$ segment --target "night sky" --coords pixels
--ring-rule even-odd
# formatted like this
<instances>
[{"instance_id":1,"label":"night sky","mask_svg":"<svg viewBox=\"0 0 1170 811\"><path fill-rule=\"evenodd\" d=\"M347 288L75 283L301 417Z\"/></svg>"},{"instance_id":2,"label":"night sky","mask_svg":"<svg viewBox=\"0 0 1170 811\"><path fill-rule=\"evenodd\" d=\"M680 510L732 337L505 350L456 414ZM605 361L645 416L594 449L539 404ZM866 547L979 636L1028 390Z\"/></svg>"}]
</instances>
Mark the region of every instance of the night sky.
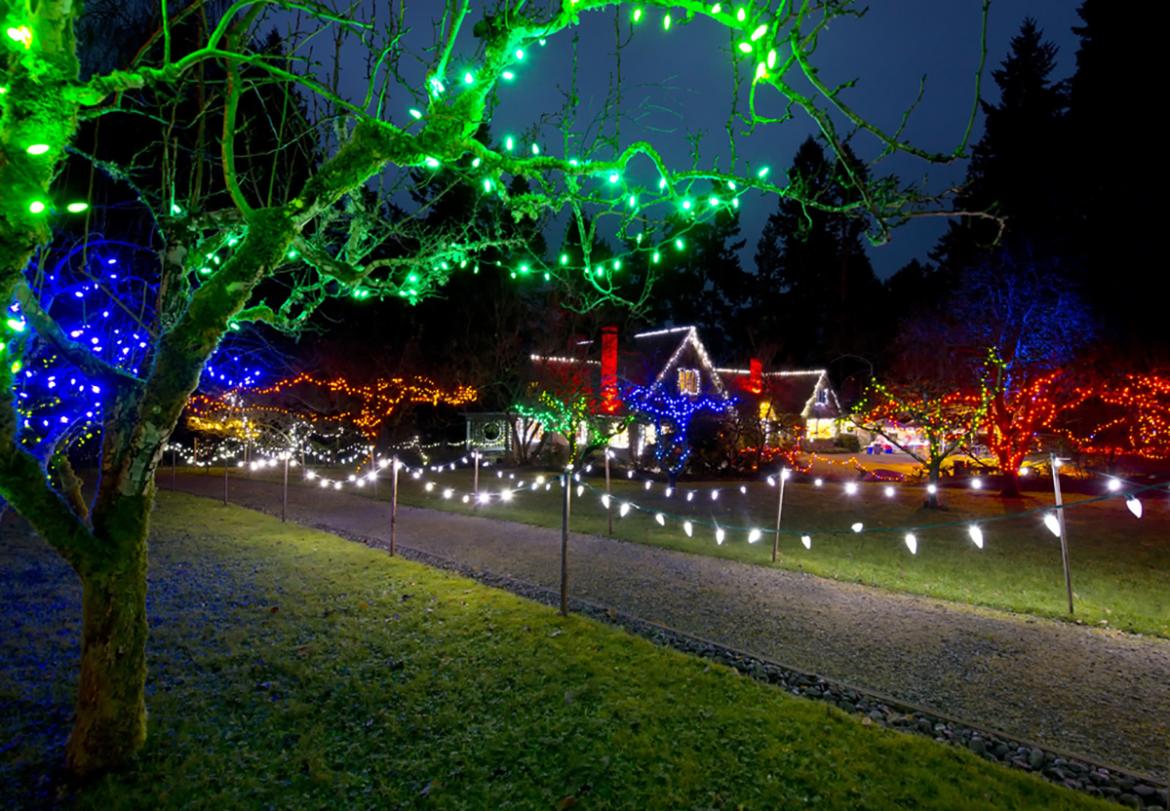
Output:
<instances>
[{"instance_id":1,"label":"night sky","mask_svg":"<svg viewBox=\"0 0 1170 811\"><path fill-rule=\"evenodd\" d=\"M860 83L847 99L872 122L892 130L917 93L920 77L927 75L926 91L906 133L916 145L948 153L958 142L970 112L977 62L981 2L977 0L900 0L874 3L862 20L838 19L823 37L816 63L829 83L858 78ZM734 59L726 31L702 18L685 25L678 20L668 33L661 28L662 11L651 9L621 55L622 120L621 145L640 138L652 141L676 169L690 164L691 136L702 135L700 165L726 167L729 153L725 127L730 106L732 65L737 61L745 78L755 63ZM493 137L515 134L526 149L529 134L544 119L537 138L545 154L582 156L582 143L564 145L552 117L562 110L571 74L572 35L580 33L579 97L573 133L597 135L595 119L615 78L615 11L584 13L580 27L553 36L544 48L534 47L516 69L516 81L499 85L500 104L491 122ZM1009 42L1025 16L1033 16L1060 50L1057 77L1066 78L1075 66L1077 0L1003 0L992 4L983 94L994 102L998 93L990 75L1006 55ZM387 116L406 126L406 108L426 106L422 90L437 3L418 3L407 7L412 32L404 42L420 59L404 61L401 74L407 80L389 93ZM779 181L800 142L813 131L805 118L793 122L765 127L738 142L739 155L755 165L768 164ZM945 218L927 218L901 227L887 245L870 250L878 277L886 278L912 258L924 258L945 226ZM961 182L966 164L933 166L898 156L881 163L877 173L894 173L905 181L925 177L934 192ZM776 206L775 199L753 194L744 197L741 217L744 267L754 268L753 254L763 223ZM475 68L472 25L483 13L474 8L447 78L456 85L465 68ZM346 61L351 99L364 92L364 49L354 48ZM627 176L650 187L657 176L644 160L630 165ZM861 157L873 157L875 142L862 136L852 144ZM548 229L550 249L557 249L564 227L562 218ZM631 5L616 11L623 37L629 34ZM780 106L761 104L761 112L778 113ZM769 88L760 97L779 101L779 95ZM596 157L612 158L611 150L601 149ZM612 118L602 130L612 136ZM972 140L981 132L981 115Z\"/></svg>"}]
</instances>

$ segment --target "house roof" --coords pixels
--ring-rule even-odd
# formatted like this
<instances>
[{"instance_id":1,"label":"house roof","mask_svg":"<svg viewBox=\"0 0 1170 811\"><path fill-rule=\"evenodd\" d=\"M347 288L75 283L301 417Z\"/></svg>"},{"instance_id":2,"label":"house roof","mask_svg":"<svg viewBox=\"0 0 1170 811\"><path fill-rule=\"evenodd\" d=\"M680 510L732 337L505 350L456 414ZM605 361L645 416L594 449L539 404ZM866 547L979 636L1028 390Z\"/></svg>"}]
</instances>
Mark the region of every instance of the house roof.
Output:
<instances>
[{"instance_id":1,"label":"house roof","mask_svg":"<svg viewBox=\"0 0 1170 811\"><path fill-rule=\"evenodd\" d=\"M744 383L751 377L750 369L715 367L694 326L682 326L636 333L632 341L619 349L618 369L619 377L633 383L653 388L673 379L670 374L683 363L699 365L716 393L725 399L745 389ZM804 417L830 418L840 415L840 406L824 369L770 371L762 374L762 390L751 394L771 402L773 412L779 414L799 414ZM582 357L532 354L531 359L547 376L572 381L577 385L597 390L600 386L600 360ZM593 341L580 341L577 345L586 353L594 346ZM825 403L818 402L818 392L826 390Z\"/></svg>"}]
</instances>

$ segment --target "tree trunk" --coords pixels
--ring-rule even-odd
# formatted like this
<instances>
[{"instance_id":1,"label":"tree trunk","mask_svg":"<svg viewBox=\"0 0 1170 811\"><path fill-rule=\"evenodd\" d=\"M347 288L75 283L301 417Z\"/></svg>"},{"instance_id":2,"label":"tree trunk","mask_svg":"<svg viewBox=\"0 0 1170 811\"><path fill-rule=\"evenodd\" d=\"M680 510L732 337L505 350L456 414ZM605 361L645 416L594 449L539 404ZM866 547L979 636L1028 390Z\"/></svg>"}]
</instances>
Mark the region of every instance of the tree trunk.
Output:
<instances>
[{"instance_id":1,"label":"tree trunk","mask_svg":"<svg viewBox=\"0 0 1170 811\"><path fill-rule=\"evenodd\" d=\"M146 737L145 679L146 671L146 528L142 525L136 537L116 539L121 554L113 555L108 565L89 568L81 574L83 589L83 632L81 665L74 726L66 747L67 765L74 775L85 777L125 764L142 745Z\"/></svg>"},{"instance_id":2,"label":"tree trunk","mask_svg":"<svg viewBox=\"0 0 1170 811\"><path fill-rule=\"evenodd\" d=\"M1019 477L1018 466L1010 470L1006 469L1001 464L1001 487L1000 496L1007 498L1019 498L1021 494L1019 483Z\"/></svg>"},{"instance_id":3,"label":"tree trunk","mask_svg":"<svg viewBox=\"0 0 1170 811\"><path fill-rule=\"evenodd\" d=\"M934 490L932 493L928 487L924 503L924 507L928 509L940 509L940 504L938 490L938 486L940 479L941 459L932 458L928 465L928 485L934 485Z\"/></svg>"}]
</instances>

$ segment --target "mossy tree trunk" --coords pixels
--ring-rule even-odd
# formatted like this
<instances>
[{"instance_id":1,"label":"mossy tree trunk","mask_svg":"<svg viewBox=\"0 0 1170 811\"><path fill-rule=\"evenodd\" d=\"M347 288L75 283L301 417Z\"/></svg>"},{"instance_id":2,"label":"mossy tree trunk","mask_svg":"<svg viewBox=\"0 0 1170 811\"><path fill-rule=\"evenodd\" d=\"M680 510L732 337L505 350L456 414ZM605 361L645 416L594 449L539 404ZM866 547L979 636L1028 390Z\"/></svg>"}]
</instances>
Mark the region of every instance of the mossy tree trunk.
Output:
<instances>
[{"instance_id":1,"label":"mossy tree trunk","mask_svg":"<svg viewBox=\"0 0 1170 811\"><path fill-rule=\"evenodd\" d=\"M74 775L87 776L124 764L144 743L147 731L145 697L147 624L146 611L146 529L144 525L140 531L109 540L120 549L107 563L86 567L79 573L83 589L83 624L81 660L74 725L66 747L67 765Z\"/></svg>"}]
</instances>

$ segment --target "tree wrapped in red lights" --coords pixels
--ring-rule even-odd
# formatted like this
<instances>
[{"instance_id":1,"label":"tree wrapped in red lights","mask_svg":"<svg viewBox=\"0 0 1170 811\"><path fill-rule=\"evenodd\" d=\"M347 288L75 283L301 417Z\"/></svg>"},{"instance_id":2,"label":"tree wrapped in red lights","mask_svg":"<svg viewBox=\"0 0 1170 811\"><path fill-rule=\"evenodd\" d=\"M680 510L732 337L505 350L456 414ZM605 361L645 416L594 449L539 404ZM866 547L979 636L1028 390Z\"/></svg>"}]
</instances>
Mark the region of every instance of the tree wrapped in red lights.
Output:
<instances>
[{"instance_id":1,"label":"tree wrapped in red lights","mask_svg":"<svg viewBox=\"0 0 1170 811\"><path fill-rule=\"evenodd\" d=\"M1023 387L1011 388L1007 385L1008 365L993 348L984 364L981 396L982 414L979 424L988 448L995 457L1001 474L1001 495L1016 498L1019 494L1019 470L1026 456L1037 449L1040 432L1052 427L1064 412L1076 407L1085 398L1068 384L1068 374L1059 368L1029 380Z\"/></svg>"},{"instance_id":2,"label":"tree wrapped in red lights","mask_svg":"<svg viewBox=\"0 0 1170 811\"><path fill-rule=\"evenodd\" d=\"M1081 452L1101 456L1110 460L1129 455L1154 460L1170 459L1170 378L1152 373L1128 374L1112 384L1078 385L1074 391L1075 400L1060 418L1049 426L1070 440Z\"/></svg>"},{"instance_id":3,"label":"tree wrapped in red lights","mask_svg":"<svg viewBox=\"0 0 1170 811\"><path fill-rule=\"evenodd\" d=\"M937 488L944 459L970 446L982 415L982 405L978 396L955 392L941 392L926 385L887 385L873 381L849 417L858 428L880 436L924 466L929 486L925 506L938 508ZM916 435L923 439L920 445L906 437Z\"/></svg>"}]
</instances>

